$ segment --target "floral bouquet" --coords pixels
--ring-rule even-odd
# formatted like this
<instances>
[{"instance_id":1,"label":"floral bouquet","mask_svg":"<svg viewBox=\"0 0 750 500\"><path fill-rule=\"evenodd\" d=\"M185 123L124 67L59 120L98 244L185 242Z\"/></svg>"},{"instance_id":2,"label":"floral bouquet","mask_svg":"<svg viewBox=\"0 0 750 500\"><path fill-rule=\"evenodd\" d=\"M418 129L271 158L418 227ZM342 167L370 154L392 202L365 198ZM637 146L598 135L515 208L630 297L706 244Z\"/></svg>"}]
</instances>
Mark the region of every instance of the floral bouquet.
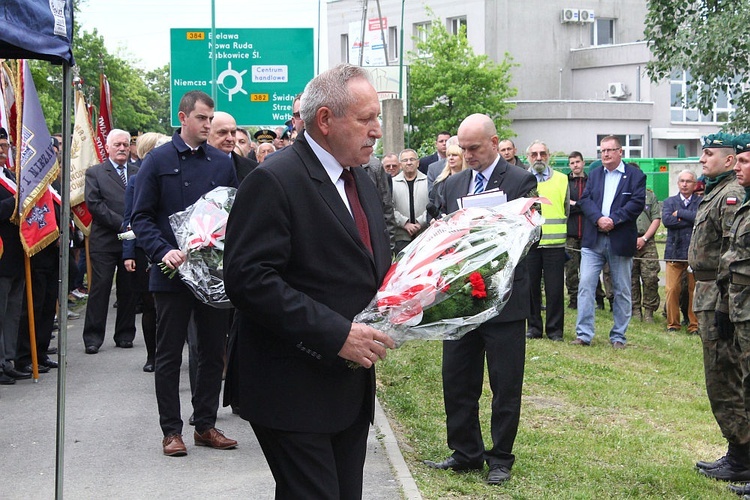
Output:
<instances>
[{"instance_id":1,"label":"floral bouquet","mask_svg":"<svg viewBox=\"0 0 750 500\"><path fill-rule=\"evenodd\" d=\"M540 213L532 208L539 198L522 198L491 208L464 208L446 216L434 223L403 250L386 275L380 289L368 307L354 318L354 322L364 323L386 333L393 338L397 346L408 340L456 340L488 320L498 315L510 297L515 267L540 237L542 220Z\"/></svg>"},{"instance_id":2,"label":"floral bouquet","mask_svg":"<svg viewBox=\"0 0 750 500\"><path fill-rule=\"evenodd\" d=\"M235 198L236 188L230 187L218 187L204 195L186 210L172 214L169 218L179 248L187 256L186 261L175 270L167 268L160 263L163 272L167 273L172 277L177 270L181 279L198 299L207 304L219 308L227 308L232 306L224 290L223 269L224 240L228 216Z\"/></svg>"}]
</instances>

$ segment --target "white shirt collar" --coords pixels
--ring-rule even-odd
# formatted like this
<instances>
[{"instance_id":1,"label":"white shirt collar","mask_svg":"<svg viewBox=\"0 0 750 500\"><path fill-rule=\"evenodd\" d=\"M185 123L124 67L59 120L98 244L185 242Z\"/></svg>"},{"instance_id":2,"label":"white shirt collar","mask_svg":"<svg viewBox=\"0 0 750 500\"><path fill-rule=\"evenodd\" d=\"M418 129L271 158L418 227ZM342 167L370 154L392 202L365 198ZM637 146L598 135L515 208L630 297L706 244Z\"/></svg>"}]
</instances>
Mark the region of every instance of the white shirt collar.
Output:
<instances>
[{"instance_id":1,"label":"white shirt collar","mask_svg":"<svg viewBox=\"0 0 750 500\"><path fill-rule=\"evenodd\" d=\"M304 131L305 137L314 153L321 163L326 171L332 182L334 185L338 181L343 171L343 168L339 162L327 151L314 140L306 130Z\"/></svg>"}]
</instances>

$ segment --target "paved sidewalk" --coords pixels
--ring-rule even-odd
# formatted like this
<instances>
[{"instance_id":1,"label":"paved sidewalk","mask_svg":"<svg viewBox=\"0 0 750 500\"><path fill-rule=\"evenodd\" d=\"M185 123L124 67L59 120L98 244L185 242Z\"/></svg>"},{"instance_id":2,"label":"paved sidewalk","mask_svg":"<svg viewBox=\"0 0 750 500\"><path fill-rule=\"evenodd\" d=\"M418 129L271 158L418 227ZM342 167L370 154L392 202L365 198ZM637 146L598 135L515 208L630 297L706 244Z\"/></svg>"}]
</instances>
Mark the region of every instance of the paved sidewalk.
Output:
<instances>
[{"instance_id":1,"label":"paved sidewalk","mask_svg":"<svg viewBox=\"0 0 750 500\"><path fill-rule=\"evenodd\" d=\"M191 413L186 350L182 373L181 403L188 456L176 458L163 456L152 374L144 373L145 347L139 333L133 349L115 348L111 335L116 311L110 309L108 336L98 355L85 355L81 336L85 309L76 309L82 317L68 323L64 466L64 496L71 499L218 498L273 499L274 482L250 425L226 408L219 408L217 427L239 442L238 449L223 451L194 446L187 418ZM38 382L18 381L14 386L0 386L0 454L2 465L0 496L5 500L51 499L55 493L55 460L57 369L41 375ZM363 498L372 500L411 499L421 498L382 411L378 406L376 426L370 429Z\"/></svg>"}]
</instances>

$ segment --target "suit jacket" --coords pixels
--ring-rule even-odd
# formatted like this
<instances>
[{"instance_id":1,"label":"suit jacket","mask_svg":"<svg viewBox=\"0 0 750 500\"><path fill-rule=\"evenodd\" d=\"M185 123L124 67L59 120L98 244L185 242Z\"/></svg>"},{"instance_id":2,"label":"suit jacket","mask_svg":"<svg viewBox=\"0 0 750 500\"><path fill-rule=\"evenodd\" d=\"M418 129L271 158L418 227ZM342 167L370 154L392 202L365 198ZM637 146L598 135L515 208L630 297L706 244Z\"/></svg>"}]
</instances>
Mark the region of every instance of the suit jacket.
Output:
<instances>
[{"instance_id":1,"label":"suit jacket","mask_svg":"<svg viewBox=\"0 0 750 500\"><path fill-rule=\"evenodd\" d=\"M0 185L0 239L2 239L4 249L0 261L0 277L18 277L23 275L24 271L24 252L19 233L19 226L11 222L10 220L16 206L16 200L15 195ZM0 166L0 175L4 175L15 182L15 178L14 174Z\"/></svg>"},{"instance_id":2,"label":"suit jacket","mask_svg":"<svg viewBox=\"0 0 750 500\"><path fill-rule=\"evenodd\" d=\"M237 310L241 417L271 428L299 432L331 433L348 428L364 408L372 417L375 390L373 369L350 369L338 354L348 335L354 316L366 307L375 294L391 262L389 239L378 193L362 168L352 168L361 203L368 219L373 254L364 246L352 217L327 173L304 137L267 159L247 177L240 187L227 226L224 264L233 271L225 274L225 289Z\"/></svg>"},{"instance_id":3,"label":"suit jacket","mask_svg":"<svg viewBox=\"0 0 750 500\"><path fill-rule=\"evenodd\" d=\"M536 196L537 181L534 175L523 169L510 164L500 157L498 162L484 190L498 189L505 192L508 201L527 196ZM496 323L511 322L526 319L530 313L530 294L528 273L525 259L522 259L516 267L512 289L511 296L500 314L496 317L487 322ZM452 175L444 181L445 187L437 201L438 207L441 213L452 213L458 209L457 200L469 193L472 182L472 170L468 169Z\"/></svg>"},{"instance_id":4,"label":"suit jacket","mask_svg":"<svg viewBox=\"0 0 750 500\"><path fill-rule=\"evenodd\" d=\"M636 251L636 241L638 236L636 221L639 215L643 211L645 204L646 181L645 174L638 168L629 164L625 164L625 172L622 176L616 190L615 196L610 209L610 214L615 226L609 233L611 247L616 255L625 256L633 256ZM583 212L584 216L582 247L593 248L599 235L597 221L603 215L601 211L603 198L605 173L603 165L593 169L589 173L589 178L581 198L578 203Z\"/></svg>"},{"instance_id":5,"label":"suit jacket","mask_svg":"<svg viewBox=\"0 0 750 500\"><path fill-rule=\"evenodd\" d=\"M690 245L695 218L702 196L695 194L691 196L690 203L685 207L679 194L666 199L663 204L662 211L662 222L667 229L667 241L665 249L664 258L668 260L672 259L677 260L687 260L688 249ZM676 216L671 215L675 212L677 212Z\"/></svg>"},{"instance_id":6,"label":"suit jacket","mask_svg":"<svg viewBox=\"0 0 750 500\"><path fill-rule=\"evenodd\" d=\"M91 252L122 252L122 243L116 236L122 229L125 201L125 188L119 175L109 159L104 162L88 168L85 175L85 201L92 216L92 225L89 242ZM127 173L128 179L138 173L139 168L130 162L127 162Z\"/></svg>"},{"instance_id":7,"label":"suit jacket","mask_svg":"<svg viewBox=\"0 0 750 500\"><path fill-rule=\"evenodd\" d=\"M430 201L434 203L434 198L432 192L435 180L440 174L443 170L446 164L447 160L446 158L442 158L432 163L428 166L428 170L426 174L428 182L428 190L430 194Z\"/></svg>"},{"instance_id":8,"label":"suit jacket","mask_svg":"<svg viewBox=\"0 0 750 500\"><path fill-rule=\"evenodd\" d=\"M434 152L433 154L423 157L419 159L419 163L418 170L427 176L429 165L439 160L440 158L437 152Z\"/></svg>"},{"instance_id":9,"label":"suit jacket","mask_svg":"<svg viewBox=\"0 0 750 500\"><path fill-rule=\"evenodd\" d=\"M232 151L231 156L239 183L256 167L258 166L258 162L245 157L239 155Z\"/></svg>"}]
</instances>

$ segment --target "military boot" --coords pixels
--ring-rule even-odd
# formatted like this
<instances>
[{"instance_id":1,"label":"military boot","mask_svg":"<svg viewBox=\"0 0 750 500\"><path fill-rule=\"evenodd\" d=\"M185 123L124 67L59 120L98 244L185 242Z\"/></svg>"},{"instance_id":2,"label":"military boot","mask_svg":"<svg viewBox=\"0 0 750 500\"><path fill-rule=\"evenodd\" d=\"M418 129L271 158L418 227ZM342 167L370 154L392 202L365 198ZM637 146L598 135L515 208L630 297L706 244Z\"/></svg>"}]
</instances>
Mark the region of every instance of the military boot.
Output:
<instances>
[{"instance_id":1,"label":"military boot","mask_svg":"<svg viewBox=\"0 0 750 500\"><path fill-rule=\"evenodd\" d=\"M653 312L652 310L646 309L644 311L643 321L646 323L654 323Z\"/></svg>"},{"instance_id":2,"label":"military boot","mask_svg":"<svg viewBox=\"0 0 750 500\"><path fill-rule=\"evenodd\" d=\"M698 461L695 465L697 469L704 470L708 470L717 468L724 465L727 459L729 452L718 459L714 461L709 462L705 461Z\"/></svg>"},{"instance_id":3,"label":"military boot","mask_svg":"<svg viewBox=\"0 0 750 500\"><path fill-rule=\"evenodd\" d=\"M725 462L714 469L699 469L699 473L705 476L718 480L734 482L746 482L750 481L750 447L747 443L742 445L730 443Z\"/></svg>"}]
</instances>

